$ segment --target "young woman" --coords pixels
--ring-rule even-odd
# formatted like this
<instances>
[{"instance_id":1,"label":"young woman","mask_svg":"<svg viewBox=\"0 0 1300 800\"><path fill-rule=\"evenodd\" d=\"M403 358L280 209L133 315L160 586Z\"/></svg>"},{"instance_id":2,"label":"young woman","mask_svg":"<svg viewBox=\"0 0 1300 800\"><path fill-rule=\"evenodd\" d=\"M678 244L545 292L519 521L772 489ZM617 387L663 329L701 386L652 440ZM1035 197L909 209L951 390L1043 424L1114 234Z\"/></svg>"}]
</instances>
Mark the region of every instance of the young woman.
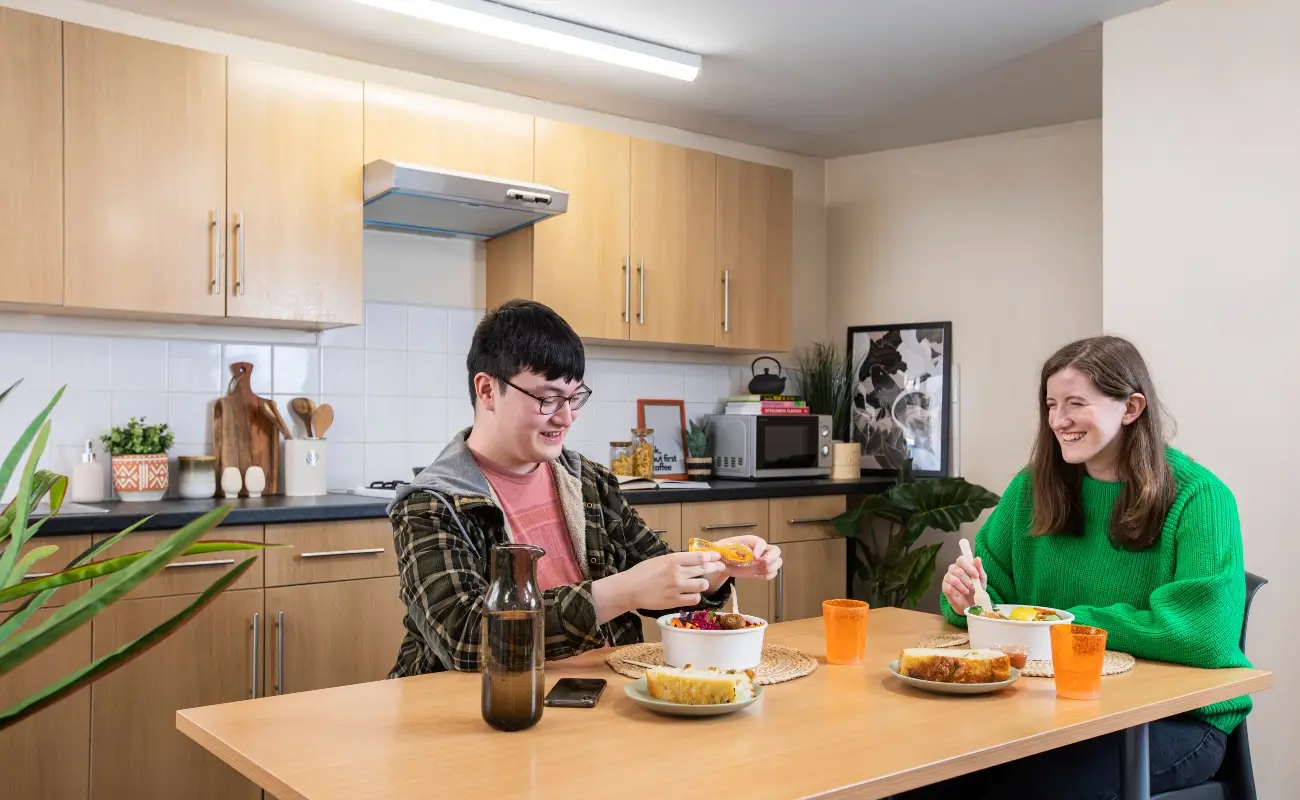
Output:
<instances>
[{"instance_id":1,"label":"young woman","mask_svg":"<svg viewBox=\"0 0 1300 800\"><path fill-rule=\"evenodd\" d=\"M1239 519L1233 493L1210 471L1166 443L1157 394L1144 361L1132 344L1118 337L1104 336L1077 341L1060 349L1041 368L1040 423L1029 466L1013 479L976 539L974 562L961 557L944 575L942 611L953 624L964 625L964 610L972 605L974 581L984 582L994 603L1028 603L1070 610L1078 623L1106 629L1108 648L1143 658L1210 668L1250 666L1239 646L1246 594ZM1119 734L1092 739L957 779L967 796L1018 796L1066 798L1115 798L1119 787ZM1152 793L1195 785L1212 777L1223 760L1227 736L1252 708L1248 695L1150 725ZM951 782L922 790L917 796L960 796Z\"/></svg>"}]
</instances>

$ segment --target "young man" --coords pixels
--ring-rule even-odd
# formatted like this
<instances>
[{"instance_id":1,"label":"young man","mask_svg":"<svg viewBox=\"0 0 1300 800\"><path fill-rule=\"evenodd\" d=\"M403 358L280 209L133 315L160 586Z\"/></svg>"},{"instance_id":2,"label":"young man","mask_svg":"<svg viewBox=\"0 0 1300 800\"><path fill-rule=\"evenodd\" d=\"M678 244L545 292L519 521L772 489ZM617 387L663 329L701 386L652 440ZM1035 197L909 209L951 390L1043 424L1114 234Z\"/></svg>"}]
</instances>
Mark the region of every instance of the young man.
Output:
<instances>
[{"instance_id":1,"label":"young man","mask_svg":"<svg viewBox=\"0 0 1300 800\"><path fill-rule=\"evenodd\" d=\"M742 569L724 566L715 553L672 553L627 504L609 470L563 447L564 439L592 391L584 384L585 354L579 337L558 314L537 302L513 300L488 313L477 327L467 359L473 427L457 434L436 460L398 494L388 510L393 523L407 633L390 678L448 670L474 671L480 669L480 617L489 583L489 547L511 541L538 545L546 551L536 570L545 605L545 658L553 661L596 648L642 642L638 609L720 608L726 600L736 577L771 580L781 566L780 550L753 536L733 537L756 551L755 564Z\"/></svg>"}]
</instances>

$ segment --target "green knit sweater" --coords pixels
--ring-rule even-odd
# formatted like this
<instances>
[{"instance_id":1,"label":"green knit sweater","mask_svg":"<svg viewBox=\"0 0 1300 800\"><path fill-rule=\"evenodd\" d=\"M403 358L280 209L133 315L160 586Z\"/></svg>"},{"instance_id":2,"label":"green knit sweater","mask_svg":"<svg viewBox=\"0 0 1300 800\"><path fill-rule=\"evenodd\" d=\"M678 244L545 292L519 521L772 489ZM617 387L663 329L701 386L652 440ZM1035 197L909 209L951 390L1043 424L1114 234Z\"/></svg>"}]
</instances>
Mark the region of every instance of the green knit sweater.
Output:
<instances>
[{"instance_id":1,"label":"green knit sweater","mask_svg":"<svg viewBox=\"0 0 1300 800\"><path fill-rule=\"evenodd\" d=\"M1083 478L1084 535L1027 536L1032 517L1032 477L1024 470L1015 477L976 538L975 548L988 576L988 591L993 602L1035 604L1068 610L1076 616L1076 623L1104 628L1108 633L1107 647L1142 658L1209 668L1251 667L1239 646L1245 599L1243 551L1237 507L1232 492L1208 470L1173 448L1165 449L1178 491L1155 546L1138 553L1112 547L1107 535L1111 509L1123 484ZM1244 696L1199 709L1195 714L1227 734L1251 711L1251 697ZM964 626L965 622L943 597L940 608L951 623Z\"/></svg>"}]
</instances>

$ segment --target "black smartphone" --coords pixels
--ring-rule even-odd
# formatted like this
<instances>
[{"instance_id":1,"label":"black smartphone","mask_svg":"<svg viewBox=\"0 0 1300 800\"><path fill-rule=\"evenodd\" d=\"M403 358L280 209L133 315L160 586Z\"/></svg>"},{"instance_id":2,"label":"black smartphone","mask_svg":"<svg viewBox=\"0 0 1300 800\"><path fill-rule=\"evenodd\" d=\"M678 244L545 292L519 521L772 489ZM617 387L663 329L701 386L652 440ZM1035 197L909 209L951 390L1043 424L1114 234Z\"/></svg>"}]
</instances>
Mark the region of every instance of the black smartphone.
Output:
<instances>
[{"instance_id":1,"label":"black smartphone","mask_svg":"<svg viewBox=\"0 0 1300 800\"><path fill-rule=\"evenodd\" d=\"M544 700L545 706L580 708L591 708L595 706L607 683L604 679L592 678L560 678L554 685Z\"/></svg>"}]
</instances>

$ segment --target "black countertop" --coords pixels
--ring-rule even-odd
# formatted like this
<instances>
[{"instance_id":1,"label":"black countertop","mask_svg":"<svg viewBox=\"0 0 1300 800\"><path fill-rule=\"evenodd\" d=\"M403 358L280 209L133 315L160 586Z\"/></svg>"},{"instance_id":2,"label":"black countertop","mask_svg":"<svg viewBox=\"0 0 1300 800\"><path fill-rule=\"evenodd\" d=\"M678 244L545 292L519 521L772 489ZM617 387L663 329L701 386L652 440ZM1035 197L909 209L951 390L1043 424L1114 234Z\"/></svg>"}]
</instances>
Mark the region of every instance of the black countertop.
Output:
<instances>
[{"instance_id":1,"label":"black countertop","mask_svg":"<svg viewBox=\"0 0 1300 800\"><path fill-rule=\"evenodd\" d=\"M382 518L389 500L344 494L329 494L316 497L294 497L276 496L228 501L167 499L155 502L109 502L88 504L109 511L95 514L61 514L45 523L39 535L59 535L118 532L146 516L152 516L140 530L177 529L224 502L233 507L223 525L256 525ZM848 494L868 494L882 491L894 482L892 478L865 478L843 481L815 478L755 481L713 480L709 489L655 489L626 491L628 502L638 505Z\"/></svg>"}]
</instances>

